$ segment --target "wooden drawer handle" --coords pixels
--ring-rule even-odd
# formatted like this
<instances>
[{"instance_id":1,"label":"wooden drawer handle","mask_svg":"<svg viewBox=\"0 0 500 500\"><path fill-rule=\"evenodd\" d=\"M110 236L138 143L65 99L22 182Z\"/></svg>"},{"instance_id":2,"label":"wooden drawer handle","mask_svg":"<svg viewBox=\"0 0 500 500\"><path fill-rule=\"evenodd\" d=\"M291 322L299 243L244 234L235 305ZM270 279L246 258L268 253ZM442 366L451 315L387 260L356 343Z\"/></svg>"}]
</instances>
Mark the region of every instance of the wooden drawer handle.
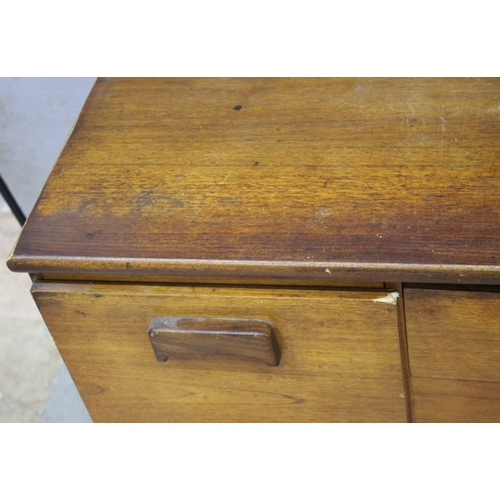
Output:
<instances>
[{"instance_id":1,"label":"wooden drawer handle","mask_svg":"<svg viewBox=\"0 0 500 500\"><path fill-rule=\"evenodd\" d=\"M268 321L255 319L242 319L187 317L165 316L167 317L156 317L151 321L148 333L157 361L165 362L169 357L183 359L199 359L208 356L246 360L259 360L270 366L278 366L280 358L280 353L276 335L276 331L272 323Z\"/></svg>"}]
</instances>

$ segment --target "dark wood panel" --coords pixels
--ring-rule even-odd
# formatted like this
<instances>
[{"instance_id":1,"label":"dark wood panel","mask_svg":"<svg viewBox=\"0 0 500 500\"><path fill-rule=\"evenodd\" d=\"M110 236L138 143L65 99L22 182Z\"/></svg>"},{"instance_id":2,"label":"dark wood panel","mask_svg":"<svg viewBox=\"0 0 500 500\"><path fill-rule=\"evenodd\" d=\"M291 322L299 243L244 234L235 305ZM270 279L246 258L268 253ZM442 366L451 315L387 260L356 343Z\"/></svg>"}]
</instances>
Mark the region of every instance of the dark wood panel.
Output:
<instances>
[{"instance_id":1,"label":"dark wood panel","mask_svg":"<svg viewBox=\"0 0 500 500\"><path fill-rule=\"evenodd\" d=\"M492 79L238 79L100 79L93 89L73 133L25 227L9 266L17 271L86 272L197 276L220 275L244 281L248 277L304 278L352 280L500 283L500 173L497 167L500 157L500 82Z\"/></svg>"},{"instance_id":2,"label":"dark wood panel","mask_svg":"<svg viewBox=\"0 0 500 500\"><path fill-rule=\"evenodd\" d=\"M370 281L336 281L327 278L307 279L303 278L287 279L282 279L269 276L265 277L247 277L245 280L245 285L254 286L293 287L297 286L304 287L324 287L347 288L389 288L384 286L384 282ZM125 271L121 274L82 273L78 274L70 273L45 273L39 278L45 280L68 281L112 281L119 282L123 281L128 282L144 283L149 282L164 283L167 279L160 274L154 275L139 275L130 268L128 276ZM179 283L184 284L188 283L193 284L210 284L237 285L241 283L241 276L231 278L227 276L227 271L218 277L212 268L212 276L200 275L187 276L187 269L184 269L185 272L176 276L172 276L172 270L168 278L168 283L171 284ZM221 268L214 266L216 270ZM328 277L328 273L323 273Z\"/></svg>"}]
</instances>

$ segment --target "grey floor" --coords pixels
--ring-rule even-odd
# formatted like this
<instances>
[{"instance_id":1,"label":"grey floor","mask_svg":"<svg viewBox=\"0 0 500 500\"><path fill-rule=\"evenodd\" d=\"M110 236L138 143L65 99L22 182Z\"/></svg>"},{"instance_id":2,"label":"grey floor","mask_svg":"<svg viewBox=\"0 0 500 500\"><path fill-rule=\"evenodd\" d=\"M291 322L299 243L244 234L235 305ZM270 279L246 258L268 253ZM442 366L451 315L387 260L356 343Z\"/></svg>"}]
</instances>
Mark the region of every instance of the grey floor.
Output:
<instances>
[{"instance_id":1,"label":"grey floor","mask_svg":"<svg viewBox=\"0 0 500 500\"><path fill-rule=\"evenodd\" d=\"M0 195L0 422L91 422L90 417L30 295L31 280L26 274L16 274L9 271L5 263L20 233L21 228ZM94 83L96 78L0 78L0 173L25 215L29 214L78 117L81 109Z\"/></svg>"},{"instance_id":2,"label":"grey floor","mask_svg":"<svg viewBox=\"0 0 500 500\"><path fill-rule=\"evenodd\" d=\"M31 280L27 274L12 273L6 266L6 261L19 235L21 227L0 195L0 422L78 422L83 423L92 421L65 366L30 294Z\"/></svg>"}]
</instances>

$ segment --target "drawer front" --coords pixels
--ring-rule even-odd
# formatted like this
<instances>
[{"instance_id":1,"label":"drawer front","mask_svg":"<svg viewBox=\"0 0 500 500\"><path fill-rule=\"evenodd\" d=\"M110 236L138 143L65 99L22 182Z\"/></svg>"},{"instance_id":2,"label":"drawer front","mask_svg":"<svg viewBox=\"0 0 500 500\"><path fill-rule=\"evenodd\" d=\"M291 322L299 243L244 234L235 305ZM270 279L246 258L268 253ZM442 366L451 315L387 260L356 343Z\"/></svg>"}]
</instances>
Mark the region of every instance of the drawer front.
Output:
<instances>
[{"instance_id":1,"label":"drawer front","mask_svg":"<svg viewBox=\"0 0 500 500\"><path fill-rule=\"evenodd\" d=\"M173 422L265 422L406 421L406 416L398 337L397 308L385 291L329 291L226 288L145 285L34 282L33 295L94 421ZM157 317L243 318L249 320L262 320L274 326L280 353L278 366L245 359L234 360L208 355L199 359L170 358L165 362L158 362L148 336L151 320Z\"/></svg>"},{"instance_id":2,"label":"drawer front","mask_svg":"<svg viewBox=\"0 0 500 500\"><path fill-rule=\"evenodd\" d=\"M472 422L500 422L500 384L493 382L482 382L462 380L422 378L418 377L412 379L412 385L414 418L416 422L461 422L465 423Z\"/></svg>"},{"instance_id":3,"label":"drawer front","mask_svg":"<svg viewBox=\"0 0 500 500\"><path fill-rule=\"evenodd\" d=\"M406 323L414 408L415 421L434 421L477 422L500 421L500 293L472 291L420 289L405 289Z\"/></svg>"}]
</instances>

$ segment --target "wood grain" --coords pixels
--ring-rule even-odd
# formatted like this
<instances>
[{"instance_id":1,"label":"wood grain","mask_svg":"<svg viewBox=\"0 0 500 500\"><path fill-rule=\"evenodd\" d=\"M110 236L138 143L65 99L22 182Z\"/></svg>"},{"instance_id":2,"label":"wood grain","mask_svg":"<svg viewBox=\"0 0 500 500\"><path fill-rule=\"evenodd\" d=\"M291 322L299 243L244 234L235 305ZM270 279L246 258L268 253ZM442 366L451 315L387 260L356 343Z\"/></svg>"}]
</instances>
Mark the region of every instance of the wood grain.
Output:
<instances>
[{"instance_id":1,"label":"wood grain","mask_svg":"<svg viewBox=\"0 0 500 500\"><path fill-rule=\"evenodd\" d=\"M26 225L8 266L17 271L163 277L225 278L242 282L254 278L466 283L500 283L500 173L497 167L500 159L500 81L496 79L99 79L61 156Z\"/></svg>"},{"instance_id":2,"label":"wood grain","mask_svg":"<svg viewBox=\"0 0 500 500\"><path fill-rule=\"evenodd\" d=\"M60 283L41 281L33 284L33 295L94 421L186 422L264 422L405 421L406 417L399 349L397 309L387 291L273 290L269 289L112 284ZM169 315L265 319L274 323L282 353L279 366L273 367L260 363L252 365L229 360L223 364L214 363L210 357L205 360L170 360L166 363L157 363L146 334L152 317Z\"/></svg>"},{"instance_id":3,"label":"wood grain","mask_svg":"<svg viewBox=\"0 0 500 500\"><path fill-rule=\"evenodd\" d=\"M263 362L270 366L278 366L280 357L280 351L274 326L268 321L258 319L214 318L163 316L152 319L148 332L150 341L158 361L165 362L170 358L185 359L204 359L211 356L214 363L223 362L228 358L233 359L238 359L242 362Z\"/></svg>"},{"instance_id":4,"label":"wood grain","mask_svg":"<svg viewBox=\"0 0 500 500\"><path fill-rule=\"evenodd\" d=\"M500 383L459 380L432 379L416 377L413 380L413 398L415 422L458 422L462 423L475 422L500 422Z\"/></svg>"},{"instance_id":5,"label":"wood grain","mask_svg":"<svg viewBox=\"0 0 500 500\"><path fill-rule=\"evenodd\" d=\"M424 289L413 289L409 288L405 290L406 322L411 373L413 377L425 377L500 382L500 292L492 292Z\"/></svg>"}]
</instances>

